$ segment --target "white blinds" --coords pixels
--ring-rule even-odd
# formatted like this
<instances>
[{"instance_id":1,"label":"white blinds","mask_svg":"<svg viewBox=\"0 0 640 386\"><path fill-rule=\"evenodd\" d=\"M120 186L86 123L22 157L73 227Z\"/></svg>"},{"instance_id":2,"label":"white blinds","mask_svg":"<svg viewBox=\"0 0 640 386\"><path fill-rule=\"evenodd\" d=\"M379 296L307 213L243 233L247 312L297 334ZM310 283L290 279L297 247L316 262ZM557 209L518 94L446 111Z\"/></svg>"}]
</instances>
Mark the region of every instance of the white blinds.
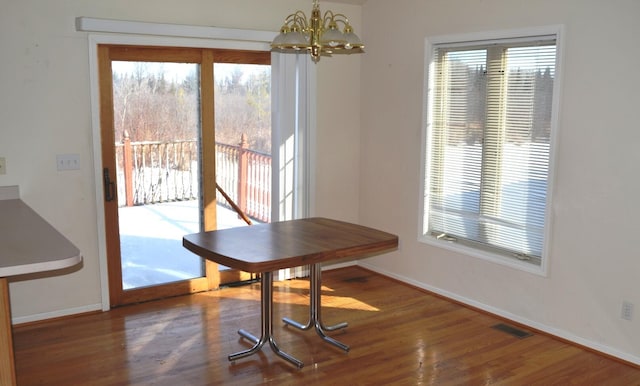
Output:
<instances>
[{"instance_id":1,"label":"white blinds","mask_svg":"<svg viewBox=\"0 0 640 386\"><path fill-rule=\"evenodd\" d=\"M436 46L434 51L435 65L429 155L427 208L429 233L438 237L501 251L539 264L542 253L550 149L551 113L556 57L555 40L501 44L496 43L463 47Z\"/></svg>"}]
</instances>

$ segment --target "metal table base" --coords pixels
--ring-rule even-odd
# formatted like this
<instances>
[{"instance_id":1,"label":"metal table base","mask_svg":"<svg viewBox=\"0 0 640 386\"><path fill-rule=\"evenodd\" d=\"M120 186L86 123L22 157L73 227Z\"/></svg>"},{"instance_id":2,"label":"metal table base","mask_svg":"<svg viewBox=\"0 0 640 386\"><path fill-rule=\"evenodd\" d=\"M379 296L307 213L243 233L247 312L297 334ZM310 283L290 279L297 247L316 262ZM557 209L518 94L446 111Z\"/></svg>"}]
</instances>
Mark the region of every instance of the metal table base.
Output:
<instances>
[{"instance_id":1,"label":"metal table base","mask_svg":"<svg viewBox=\"0 0 640 386\"><path fill-rule=\"evenodd\" d=\"M322 321L321 314L321 264L312 264L310 267L310 311L308 323L303 324L286 317L282 319L285 323L301 330L307 330L315 326L315 330L320 337L327 342L338 347L347 352L350 350L349 346L333 338L326 335L326 332L333 331L344 328L348 326L348 322L342 322L332 326L325 326Z\"/></svg>"},{"instance_id":2,"label":"metal table base","mask_svg":"<svg viewBox=\"0 0 640 386\"><path fill-rule=\"evenodd\" d=\"M273 334L273 276L272 272L264 272L261 276L261 337L259 338L243 329L238 330L238 334L255 344L249 349L232 354L228 356L229 361L233 361L256 353L261 350L264 345L268 342L274 353L293 364L299 368L304 366L303 362L280 349L275 341ZM348 326L348 322L342 322L332 326L325 326L322 321L321 312L321 264L314 264L310 266L310 296L309 319L307 323L303 324L286 317L282 319L285 324L292 326L301 330L308 330L314 327L317 334L325 341L347 352L351 347L327 335L326 332L338 330Z\"/></svg>"},{"instance_id":3,"label":"metal table base","mask_svg":"<svg viewBox=\"0 0 640 386\"><path fill-rule=\"evenodd\" d=\"M249 356L256 353L268 342L272 350L279 356L290 362L299 368L304 366L303 362L284 352L277 346L273 336L273 289L272 272L263 272L261 276L261 335L260 339L243 329L238 330L238 334L254 343L254 346L250 349L235 353L228 356L229 361L233 361L237 359Z\"/></svg>"}]
</instances>

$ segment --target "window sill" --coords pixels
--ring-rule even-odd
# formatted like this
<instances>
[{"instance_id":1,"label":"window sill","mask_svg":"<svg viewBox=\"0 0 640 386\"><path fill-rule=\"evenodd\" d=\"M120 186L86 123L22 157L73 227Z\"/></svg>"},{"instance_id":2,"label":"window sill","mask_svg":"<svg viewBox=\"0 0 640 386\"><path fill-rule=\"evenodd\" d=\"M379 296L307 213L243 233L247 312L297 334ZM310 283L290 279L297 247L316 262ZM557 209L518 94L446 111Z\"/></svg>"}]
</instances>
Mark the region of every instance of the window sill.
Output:
<instances>
[{"instance_id":1,"label":"window sill","mask_svg":"<svg viewBox=\"0 0 640 386\"><path fill-rule=\"evenodd\" d=\"M493 263L509 267L518 270L544 277L547 277L547 270L544 261L539 265L533 264L525 261L521 261L516 258L476 248L450 241L440 240L428 235L422 235L417 238L419 242L458 253L468 256L481 259Z\"/></svg>"}]
</instances>

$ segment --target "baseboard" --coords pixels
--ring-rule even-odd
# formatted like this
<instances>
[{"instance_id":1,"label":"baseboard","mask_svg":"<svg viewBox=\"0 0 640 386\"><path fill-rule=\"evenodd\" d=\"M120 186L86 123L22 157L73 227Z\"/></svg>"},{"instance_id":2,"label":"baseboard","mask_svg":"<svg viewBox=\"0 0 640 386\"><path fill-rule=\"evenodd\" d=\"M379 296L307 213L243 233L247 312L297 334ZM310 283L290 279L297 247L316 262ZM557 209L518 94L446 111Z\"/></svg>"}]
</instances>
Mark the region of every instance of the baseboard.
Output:
<instances>
[{"instance_id":1,"label":"baseboard","mask_svg":"<svg viewBox=\"0 0 640 386\"><path fill-rule=\"evenodd\" d=\"M19 199L19 187L17 186L0 186L0 200Z\"/></svg>"},{"instance_id":2,"label":"baseboard","mask_svg":"<svg viewBox=\"0 0 640 386\"><path fill-rule=\"evenodd\" d=\"M36 314L19 317L12 318L12 324L15 326L22 324L30 323L44 320L64 317L79 314L93 312L98 311L102 311L102 304L100 303L95 304L72 308L43 313Z\"/></svg>"},{"instance_id":3,"label":"baseboard","mask_svg":"<svg viewBox=\"0 0 640 386\"><path fill-rule=\"evenodd\" d=\"M322 270L325 271L336 269L338 269L357 265L357 261L348 261L348 262L333 264L322 265Z\"/></svg>"},{"instance_id":4,"label":"baseboard","mask_svg":"<svg viewBox=\"0 0 640 386\"><path fill-rule=\"evenodd\" d=\"M407 284L433 293L456 302L463 304L514 322L534 329L562 340L568 341L577 345L620 360L636 366L640 366L640 357L635 356L619 350L575 335L569 332L536 322L508 312L476 301L436 287L390 272L362 261L357 264L364 268Z\"/></svg>"}]
</instances>

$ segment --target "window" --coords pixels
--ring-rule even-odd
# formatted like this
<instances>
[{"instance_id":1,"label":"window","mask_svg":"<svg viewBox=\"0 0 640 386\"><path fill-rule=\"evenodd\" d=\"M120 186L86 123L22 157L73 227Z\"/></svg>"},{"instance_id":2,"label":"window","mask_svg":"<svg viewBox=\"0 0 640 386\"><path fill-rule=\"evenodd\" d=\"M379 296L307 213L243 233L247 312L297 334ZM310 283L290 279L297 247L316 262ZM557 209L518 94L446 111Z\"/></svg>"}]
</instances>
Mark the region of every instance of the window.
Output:
<instances>
[{"instance_id":1,"label":"window","mask_svg":"<svg viewBox=\"0 0 640 386\"><path fill-rule=\"evenodd\" d=\"M422 239L427 241L462 249L510 263L518 260L538 266L542 265L544 256L551 153L554 123L554 90L556 86L557 38L554 34L517 39L494 39L490 41L444 42L431 45L431 61L428 73L429 81L425 168L425 195Z\"/></svg>"}]
</instances>

